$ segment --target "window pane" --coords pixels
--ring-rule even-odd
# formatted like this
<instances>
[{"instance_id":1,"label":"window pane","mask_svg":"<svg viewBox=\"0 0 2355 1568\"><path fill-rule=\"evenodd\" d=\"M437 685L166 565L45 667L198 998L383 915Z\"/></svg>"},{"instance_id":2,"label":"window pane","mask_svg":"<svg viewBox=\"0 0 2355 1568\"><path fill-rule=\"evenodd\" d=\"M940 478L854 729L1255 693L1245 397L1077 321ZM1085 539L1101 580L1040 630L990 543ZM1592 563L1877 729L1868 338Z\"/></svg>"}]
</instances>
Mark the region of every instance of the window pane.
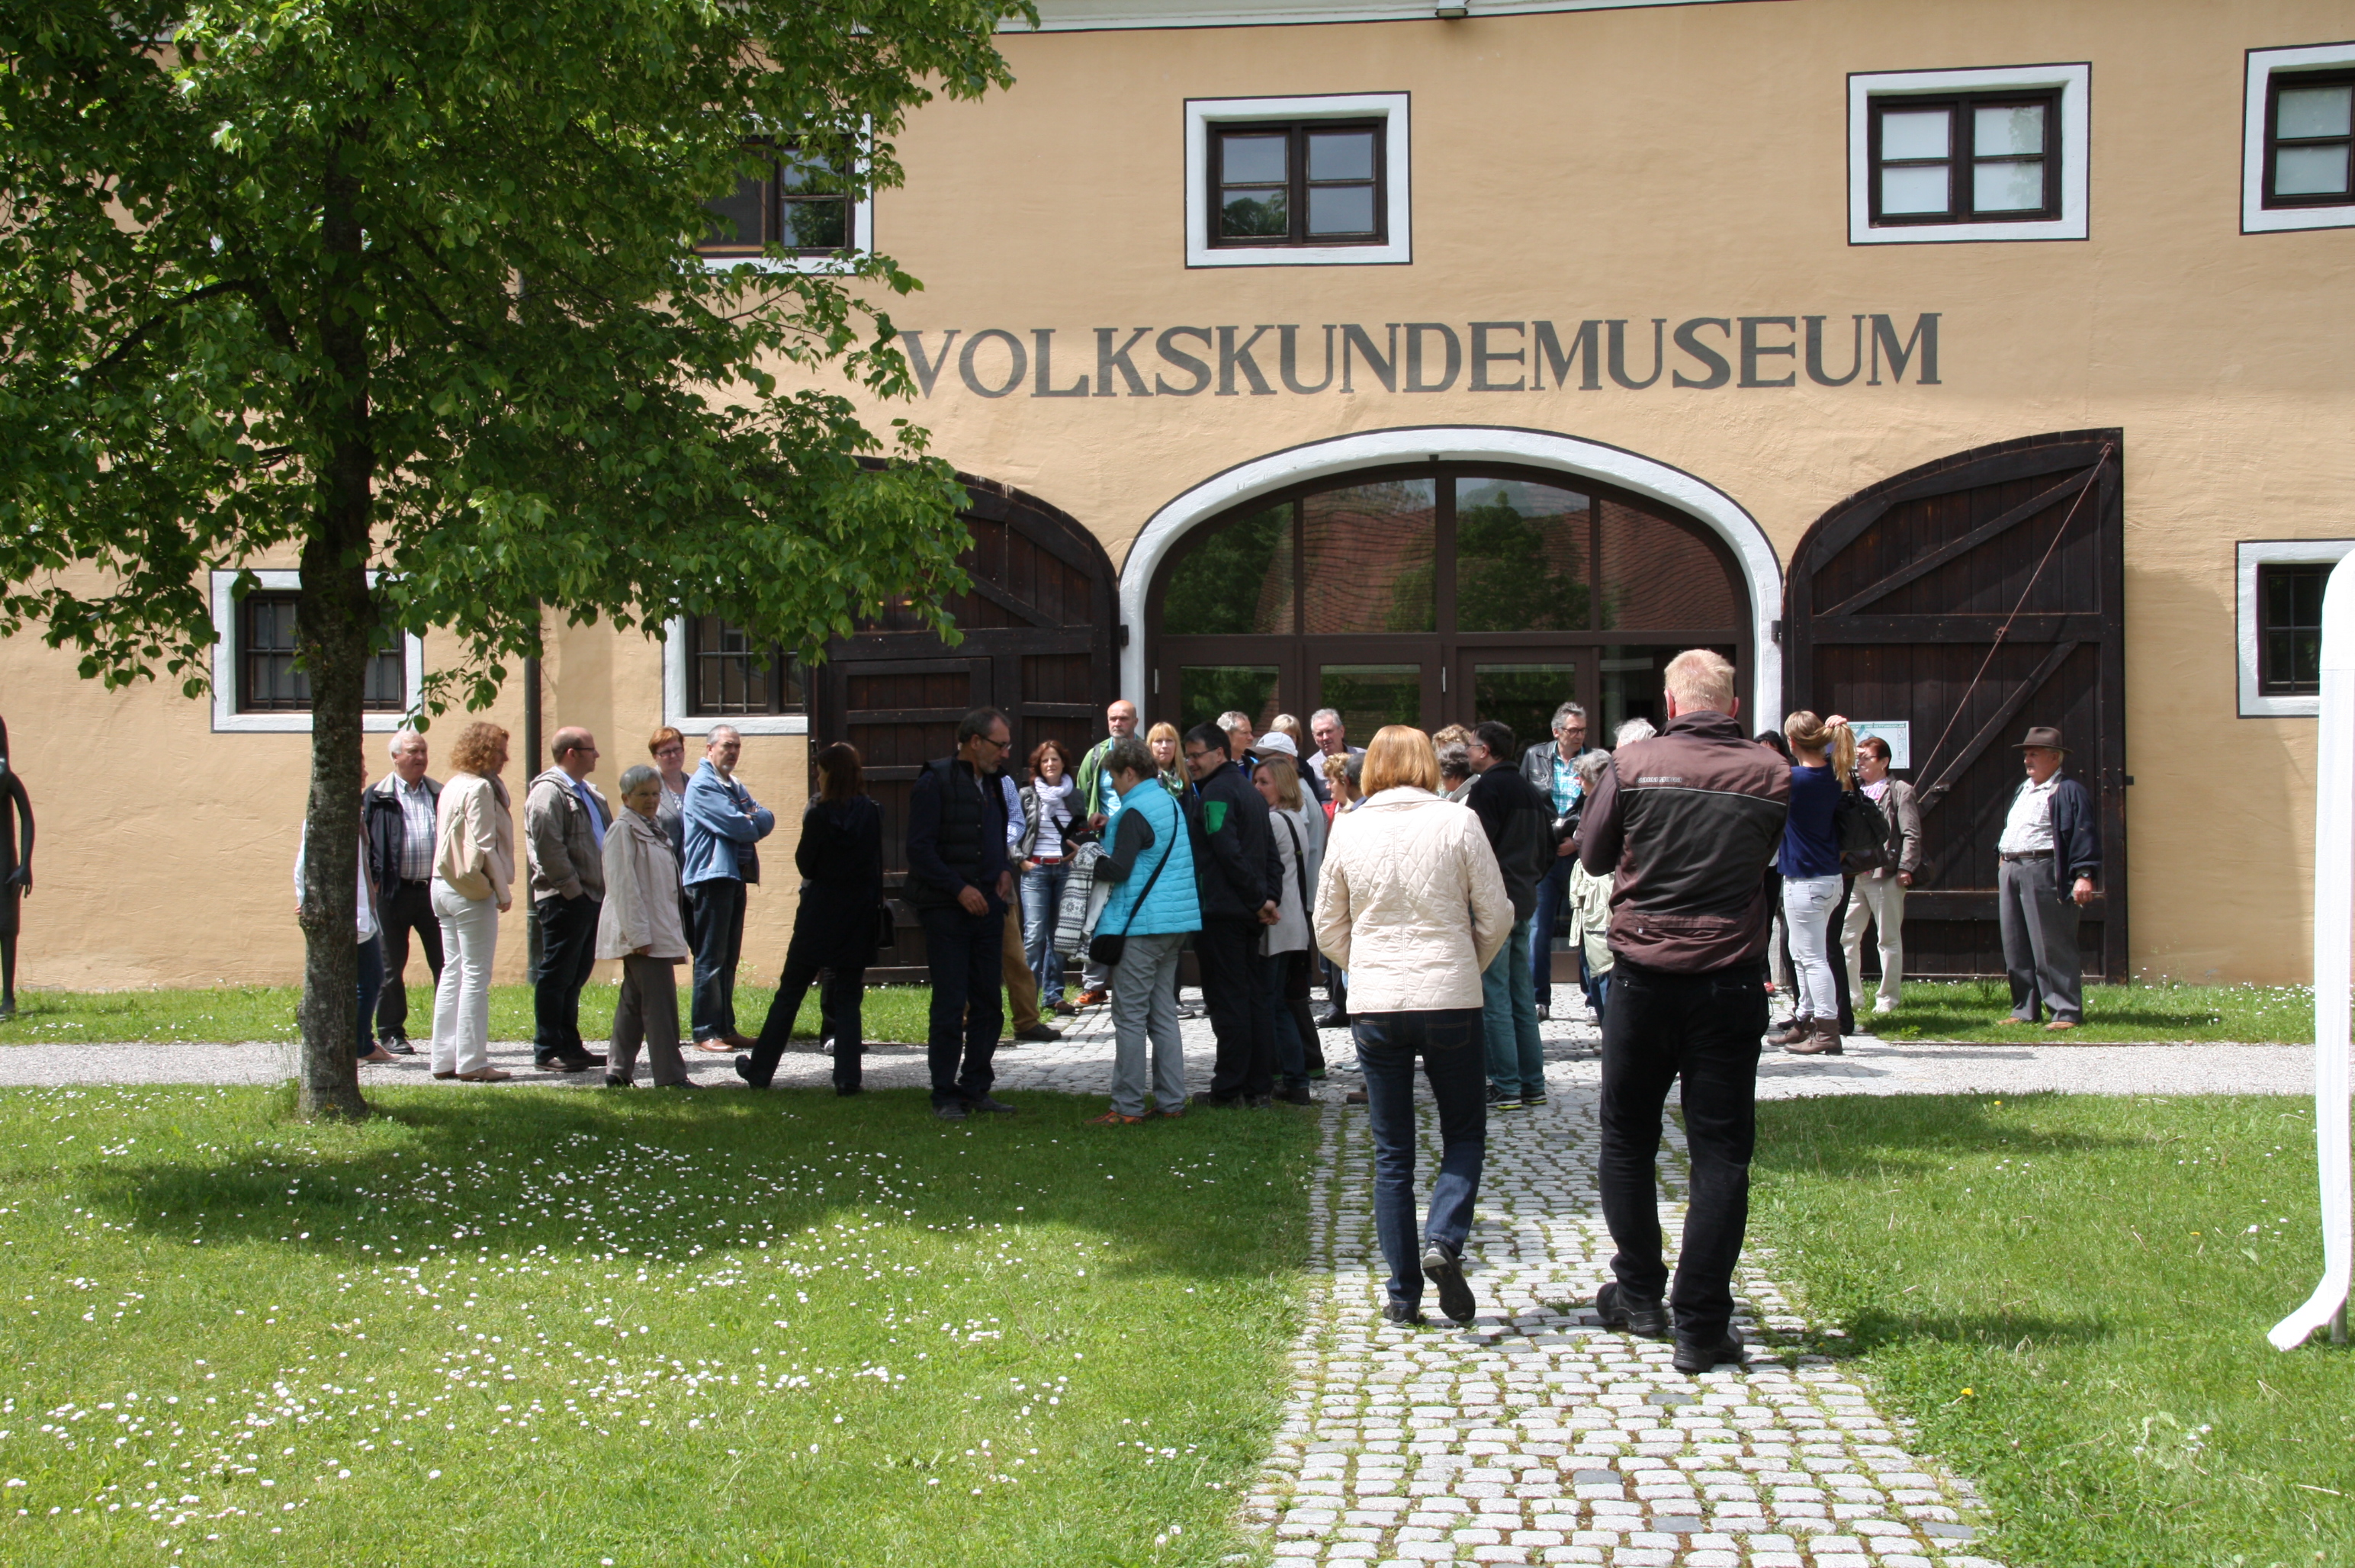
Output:
<instances>
[{"instance_id":1,"label":"window pane","mask_svg":"<svg viewBox=\"0 0 2355 1568\"><path fill-rule=\"evenodd\" d=\"M1514 730L1518 745L1524 748L1550 738L1551 716L1562 702L1577 699L1577 665L1573 662L1548 664L1518 664L1475 665L1473 687L1475 722L1499 721Z\"/></svg>"},{"instance_id":2,"label":"window pane","mask_svg":"<svg viewBox=\"0 0 2355 1568\"><path fill-rule=\"evenodd\" d=\"M1164 592L1162 626L1167 635L1281 635L1294 632L1292 507L1288 503L1252 515L1214 533L1187 553L1175 569Z\"/></svg>"},{"instance_id":3,"label":"window pane","mask_svg":"<svg viewBox=\"0 0 2355 1568\"><path fill-rule=\"evenodd\" d=\"M2355 117L2355 83L2340 85L2283 89L2278 95L2275 133L2280 139L2350 135L2351 117Z\"/></svg>"},{"instance_id":4,"label":"window pane","mask_svg":"<svg viewBox=\"0 0 2355 1568\"><path fill-rule=\"evenodd\" d=\"M1338 710L1349 735L1369 738L1380 728L1391 723L1422 727L1422 671L1417 665L1329 665L1320 667L1320 704Z\"/></svg>"},{"instance_id":5,"label":"window pane","mask_svg":"<svg viewBox=\"0 0 2355 1568\"><path fill-rule=\"evenodd\" d=\"M786 152L781 159L780 178L782 188L788 194L841 194L846 188L845 182L836 168L834 160L817 151L796 148Z\"/></svg>"},{"instance_id":6,"label":"window pane","mask_svg":"<svg viewBox=\"0 0 2355 1568\"><path fill-rule=\"evenodd\" d=\"M1951 111L1943 110L1888 112L1881 115L1881 157L1885 160L1946 157L1949 154Z\"/></svg>"},{"instance_id":7,"label":"window pane","mask_svg":"<svg viewBox=\"0 0 2355 1568\"><path fill-rule=\"evenodd\" d=\"M1456 621L1461 632L1582 631L1590 626L1589 502L1582 495L1529 482L1468 478L1456 480ZM1567 690L1553 701L1570 699Z\"/></svg>"},{"instance_id":8,"label":"window pane","mask_svg":"<svg viewBox=\"0 0 2355 1568\"><path fill-rule=\"evenodd\" d=\"M1281 187L1253 190L1230 190L1223 193L1220 227L1222 238L1284 238L1289 235L1288 193Z\"/></svg>"},{"instance_id":9,"label":"window pane","mask_svg":"<svg viewBox=\"0 0 2355 1568\"><path fill-rule=\"evenodd\" d=\"M2275 189L2277 195L2329 195L2349 191L2350 149L2346 144L2335 145L2281 147L2275 150Z\"/></svg>"},{"instance_id":10,"label":"window pane","mask_svg":"<svg viewBox=\"0 0 2355 1568\"><path fill-rule=\"evenodd\" d=\"M2041 209L2045 204L2043 159L2032 159L2009 162L1980 163L1974 167L1973 192L1974 210L1984 213Z\"/></svg>"},{"instance_id":11,"label":"window pane","mask_svg":"<svg viewBox=\"0 0 2355 1568\"><path fill-rule=\"evenodd\" d=\"M1229 134L1221 137L1222 185L1280 184L1288 179L1288 137L1284 134Z\"/></svg>"},{"instance_id":12,"label":"window pane","mask_svg":"<svg viewBox=\"0 0 2355 1568\"><path fill-rule=\"evenodd\" d=\"M2261 693L2273 696L2312 695L2319 691L2319 666L2321 601L2331 566L2324 563L2281 563L2258 566L2259 681Z\"/></svg>"},{"instance_id":13,"label":"window pane","mask_svg":"<svg viewBox=\"0 0 2355 1568\"><path fill-rule=\"evenodd\" d=\"M1223 711L1238 710L1252 717L1255 731L1263 731L1282 709L1279 671L1275 666L1181 666L1179 725L1181 732L1199 723L1214 721Z\"/></svg>"},{"instance_id":14,"label":"window pane","mask_svg":"<svg viewBox=\"0 0 2355 1568\"><path fill-rule=\"evenodd\" d=\"M1310 133L1308 176L1312 181L1340 180L1371 180L1374 176L1374 133L1368 131Z\"/></svg>"},{"instance_id":15,"label":"window pane","mask_svg":"<svg viewBox=\"0 0 2355 1568\"><path fill-rule=\"evenodd\" d=\"M1647 647L1625 646L1603 649L1598 663L1600 673L1599 724L1590 725L1590 744L1615 749L1615 734L1620 725L1629 719L1643 718L1658 729L1667 723L1662 677L1667 664L1684 649L1677 645ZM1735 648L1724 645L1713 650L1731 660L1735 657Z\"/></svg>"},{"instance_id":16,"label":"window pane","mask_svg":"<svg viewBox=\"0 0 2355 1568\"><path fill-rule=\"evenodd\" d=\"M848 202L838 198L788 200L782 204L783 245L793 250L834 251L847 249L850 243Z\"/></svg>"},{"instance_id":17,"label":"window pane","mask_svg":"<svg viewBox=\"0 0 2355 1568\"><path fill-rule=\"evenodd\" d=\"M406 708L405 658L401 650L397 647L378 652L368 660L364 681L364 708L368 709L399 711Z\"/></svg>"},{"instance_id":18,"label":"window pane","mask_svg":"<svg viewBox=\"0 0 2355 1568\"><path fill-rule=\"evenodd\" d=\"M1304 498L1304 582L1312 586L1305 601L1305 630L1313 634L1428 633L1435 629L1435 484L1431 478L1369 483L1316 494Z\"/></svg>"},{"instance_id":19,"label":"window pane","mask_svg":"<svg viewBox=\"0 0 2355 1568\"><path fill-rule=\"evenodd\" d=\"M1889 168L1881 171L1881 211L1886 215L1944 213L1949 207L1947 166L1942 165Z\"/></svg>"},{"instance_id":20,"label":"window pane","mask_svg":"<svg viewBox=\"0 0 2355 1568\"><path fill-rule=\"evenodd\" d=\"M740 178L733 194L704 204L716 219L713 228L703 242L705 247L758 249L762 242L762 204L768 182L763 178Z\"/></svg>"},{"instance_id":21,"label":"window pane","mask_svg":"<svg viewBox=\"0 0 2355 1568\"><path fill-rule=\"evenodd\" d=\"M1726 568L1710 546L1687 528L1609 499L1599 501L1602 580L1601 627L1609 630L1734 628L1742 616Z\"/></svg>"},{"instance_id":22,"label":"window pane","mask_svg":"<svg viewBox=\"0 0 2355 1568\"><path fill-rule=\"evenodd\" d=\"M2046 108L2041 104L1979 108L1975 111L1974 153L1980 157L2041 154L2045 149L2044 138Z\"/></svg>"},{"instance_id":23,"label":"window pane","mask_svg":"<svg viewBox=\"0 0 2355 1568\"><path fill-rule=\"evenodd\" d=\"M1374 187L1369 186L1312 187L1308 193L1308 232L1314 235L1364 234L1375 231Z\"/></svg>"}]
</instances>

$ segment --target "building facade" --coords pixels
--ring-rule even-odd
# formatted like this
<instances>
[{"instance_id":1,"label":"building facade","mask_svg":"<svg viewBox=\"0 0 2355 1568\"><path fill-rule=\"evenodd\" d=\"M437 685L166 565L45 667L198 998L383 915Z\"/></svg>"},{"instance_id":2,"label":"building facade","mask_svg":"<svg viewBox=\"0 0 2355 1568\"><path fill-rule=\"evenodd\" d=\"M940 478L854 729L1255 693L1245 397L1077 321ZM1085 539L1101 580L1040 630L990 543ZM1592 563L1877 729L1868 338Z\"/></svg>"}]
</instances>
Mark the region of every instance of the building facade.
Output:
<instances>
[{"instance_id":1,"label":"building facade","mask_svg":"<svg viewBox=\"0 0 2355 1568\"><path fill-rule=\"evenodd\" d=\"M2344 8L2318 3L1888 5L1863 0L1409 6L1382 0L1041 0L1042 28L1004 37L1018 85L979 102L930 105L900 138L905 187L821 208L786 174L729 205L741 229L886 251L926 284L892 312L922 395L910 412L972 483L975 578L954 647L884 620L810 667L765 662L715 622L655 642L596 628L554 631L541 677L546 725L588 724L618 770L658 722L747 731L742 776L792 832L812 736L859 743L889 805L970 705L1007 708L1020 742L1091 737L1114 694L1163 719L1339 708L1360 741L1379 723L1502 718L1532 738L1564 698L1611 725L1657 709L1665 657L1699 643L1733 656L1756 727L1797 706L1845 712L1891 736L1927 798L1930 869L1909 913L1908 947L1923 973L1989 970L1995 837L2021 730L2057 722L2103 808L2109 864L2085 933L2089 966L2108 976L2276 981L2306 976L2319 580L2355 541L2350 30ZM106 694L26 638L0 647L0 696L43 827L24 951L33 983L108 986L289 979L300 971L288 880L304 785L305 715L282 664L280 602L231 603L221 582L218 689L208 709L156 688ZM755 894L747 965L781 959L792 889ZM378 672L384 728L434 654L429 636ZM129 795L77 784L96 771L149 781ZM520 729L521 691L492 716Z\"/></svg>"}]
</instances>

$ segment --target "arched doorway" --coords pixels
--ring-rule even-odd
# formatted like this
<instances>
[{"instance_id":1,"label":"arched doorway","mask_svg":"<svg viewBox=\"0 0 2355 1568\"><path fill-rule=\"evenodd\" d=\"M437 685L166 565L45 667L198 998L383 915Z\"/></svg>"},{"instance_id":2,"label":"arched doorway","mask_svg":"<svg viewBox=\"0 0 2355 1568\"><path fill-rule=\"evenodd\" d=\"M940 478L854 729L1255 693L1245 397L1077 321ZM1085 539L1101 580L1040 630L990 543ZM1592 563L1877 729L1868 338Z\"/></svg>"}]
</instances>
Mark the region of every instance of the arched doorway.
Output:
<instances>
[{"instance_id":1,"label":"arched doorway","mask_svg":"<svg viewBox=\"0 0 2355 1568\"><path fill-rule=\"evenodd\" d=\"M1717 531L1658 499L1552 467L1443 457L1325 474L1254 496L1205 518L1161 552L1145 592L1145 708L1151 716L1187 725L1237 708L1263 722L1277 712L1337 708L1359 741L1383 723L1508 722L1526 742L1545 737L1552 710L1566 699L1582 702L1600 743L1626 717L1661 718L1660 671L1673 654L1690 646L1716 646L1750 675L1753 606L1735 552Z\"/></svg>"}]
</instances>

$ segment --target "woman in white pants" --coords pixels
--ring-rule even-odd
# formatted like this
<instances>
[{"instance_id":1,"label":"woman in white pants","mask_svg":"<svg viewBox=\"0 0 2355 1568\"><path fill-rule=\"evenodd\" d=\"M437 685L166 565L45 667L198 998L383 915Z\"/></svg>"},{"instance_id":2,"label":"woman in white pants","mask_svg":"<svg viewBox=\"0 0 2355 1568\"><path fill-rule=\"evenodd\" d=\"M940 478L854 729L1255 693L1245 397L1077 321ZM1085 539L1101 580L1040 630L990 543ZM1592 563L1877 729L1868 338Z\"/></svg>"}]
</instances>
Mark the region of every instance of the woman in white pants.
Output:
<instances>
[{"instance_id":1,"label":"woman in white pants","mask_svg":"<svg viewBox=\"0 0 2355 1568\"><path fill-rule=\"evenodd\" d=\"M480 1082L505 1081L513 1075L490 1066L487 1055L490 976L496 945L498 917L510 908L515 868L514 831L508 795L498 776L508 760L508 731L480 720L463 730L448 755L453 773L440 795L431 901L441 925L445 958L435 1001L431 1065L435 1078Z\"/></svg>"},{"instance_id":2,"label":"woman in white pants","mask_svg":"<svg viewBox=\"0 0 2355 1568\"><path fill-rule=\"evenodd\" d=\"M1838 800L1854 777L1855 741L1846 724L1829 724L1806 709L1786 718L1784 734L1793 752L1791 805L1777 867L1783 877L1783 906L1794 970L1796 1017L1790 1028L1773 1041L1797 1054L1842 1054L1837 987L1831 958L1832 923L1843 890L1836 817Z\"/></svg>"}]
</instances>

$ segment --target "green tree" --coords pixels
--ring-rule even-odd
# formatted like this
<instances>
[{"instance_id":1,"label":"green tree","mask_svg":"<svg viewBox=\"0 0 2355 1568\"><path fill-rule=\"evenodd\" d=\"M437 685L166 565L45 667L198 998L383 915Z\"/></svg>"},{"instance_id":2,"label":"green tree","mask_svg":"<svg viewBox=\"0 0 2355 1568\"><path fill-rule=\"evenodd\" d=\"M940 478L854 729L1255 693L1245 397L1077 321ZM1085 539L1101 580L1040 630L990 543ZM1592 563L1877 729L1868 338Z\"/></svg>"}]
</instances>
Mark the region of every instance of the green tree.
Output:
<instances>
[{"instance_id":1,"label":"green tree","mask_svg":"<svg viewBox=\"0 0 2355 1568\"><path fill-rule=\"evenodd\" d=\"M702 205L770 166L747 136L862 148L868 187L900 181L891 139L915 104L1010 83L992 34L1028 0L14 0L0 18L0 635L35 625L110 688L164 673L200 695L213 642L202 575L299 554L303 596L298 647L315 706L308 805L302 1101L306 1112L363 1113L353 1057L354 912L363 676L370 650L412 632L460 651L432 699L487 704L514 657L538 652L545 614L654 629L671 614L715 613L805 654L895 597L934 607L961 586L961 491L908 421L869 431L852 396L905 397L909 380L877 300L918 285L886 258L847 259L818 273L763 265L709 272L693 249L712 221Z\"/></svg>"}]
</instances>

